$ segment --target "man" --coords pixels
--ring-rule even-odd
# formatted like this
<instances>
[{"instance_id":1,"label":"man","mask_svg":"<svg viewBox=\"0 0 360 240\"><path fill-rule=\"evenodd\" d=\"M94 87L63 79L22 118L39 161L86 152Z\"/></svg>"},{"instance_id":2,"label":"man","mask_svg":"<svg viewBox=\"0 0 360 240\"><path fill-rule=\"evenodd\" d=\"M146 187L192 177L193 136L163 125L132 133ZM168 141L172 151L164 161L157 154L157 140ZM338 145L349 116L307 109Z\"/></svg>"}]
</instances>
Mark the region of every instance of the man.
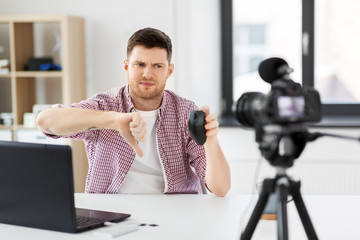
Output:
<instances>
[{"instance_id":1,"label":"man","mask_svg":"<svg viewBox=\"0 0 360 240\"><path fill-rule=\"evenodd\" d=\"M145 28L134 33L128 41L127 59L123 61L128 80L128 85L103 92L79 103L75 103L67 107L63 106L55 107L42 111L37 118L37 123L40 129L48 136L54 138L61 137L84 140L89 163L89 170L86 182L86 193L201 193L202 186L206 186L211 192L219 196L225 196L230 188L230 169L217 140L218 126L215 114L211 114L208 107L201 108L206 114L207 140L203 146L197 145L194 140L190 137L186 121L191 111L197 109L194 103L177 95L171 91L165 89L166 82L174 70L174 66L171 62L172 52L171 39L164 33L154 28Z\"/></svg>"}]
</instances>

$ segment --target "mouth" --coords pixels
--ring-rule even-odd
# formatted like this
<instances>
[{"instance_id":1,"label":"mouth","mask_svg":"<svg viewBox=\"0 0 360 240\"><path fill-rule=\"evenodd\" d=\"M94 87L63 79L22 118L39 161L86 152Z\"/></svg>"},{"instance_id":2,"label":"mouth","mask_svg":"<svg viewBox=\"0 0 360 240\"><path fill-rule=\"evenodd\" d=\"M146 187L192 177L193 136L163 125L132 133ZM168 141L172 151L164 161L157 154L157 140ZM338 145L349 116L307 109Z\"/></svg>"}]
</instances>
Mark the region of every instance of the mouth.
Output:
<instances>
[{"instance_id":1,"label":"mouth","mask_svg":"<svg viewBox=\"0 0 360 240\"><path fill-rule=\"evenodd\" d=\"M141 85L148 88L153 86L156 85L152 82L142 81L144 82L140 82L140 86Z\"/></svg>"}]
</instances>

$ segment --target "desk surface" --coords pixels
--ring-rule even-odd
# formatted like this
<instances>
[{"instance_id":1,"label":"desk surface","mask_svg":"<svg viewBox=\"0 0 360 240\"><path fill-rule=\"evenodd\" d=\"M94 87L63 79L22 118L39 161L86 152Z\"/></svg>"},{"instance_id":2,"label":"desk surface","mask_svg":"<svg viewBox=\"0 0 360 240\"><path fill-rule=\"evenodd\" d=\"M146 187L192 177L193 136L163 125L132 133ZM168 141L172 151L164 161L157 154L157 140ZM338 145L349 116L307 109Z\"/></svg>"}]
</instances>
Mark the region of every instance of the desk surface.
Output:
<instances>
[{"instance_id":1,"label":"desk surface","mask_svg":"<svg viewBox=\"0 0 360 240\"><path fill-rule=\"evenodd\" d=\"M232 195L222 198L211 195L126 195L86 194L75 194L76 207L87 208L128 213L132 214L131 218L125 221L129 223L144 224L156 224L158 227L145 226L134 232L123 235L114 239L158 239L197 239L232 240L239 239L241 220L243 216L247 216L251 214L253 207L248 208L250 202L256 204L256 198L246 195ZM360 231L358 219L360 215L360 196L304 196L304 200L319 238L328 240L349 239L360 239ZM85 239L90 240L109 239L104 237L98 237L93 234L94 230L76 234L64 233L10 225L0 224L1 239L14 240L25 239L29 240L56 239ZM307 239L304 230L293 202L288 204L289 238L293 240ZM277 239L276 221L266 220L260 220L252 239L271 240ZM248 218L244 217L242 224L245 228Z\"/></svg>"}]
</instances>

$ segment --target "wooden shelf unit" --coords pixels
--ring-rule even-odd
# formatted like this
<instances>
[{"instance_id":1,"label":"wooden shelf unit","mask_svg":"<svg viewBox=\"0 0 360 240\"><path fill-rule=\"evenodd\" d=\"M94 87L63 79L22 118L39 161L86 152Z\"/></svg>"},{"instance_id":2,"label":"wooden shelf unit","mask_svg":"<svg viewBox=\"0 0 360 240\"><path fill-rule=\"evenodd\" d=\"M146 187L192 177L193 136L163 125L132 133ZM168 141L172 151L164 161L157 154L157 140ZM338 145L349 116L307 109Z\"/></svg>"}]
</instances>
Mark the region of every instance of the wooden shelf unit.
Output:
<instances>
[{"instance_id":1,"label":"wooden shelf unit","mask_svg":"<svg viewBox=\"0 0 360 240\"><path fill-rule=\"evenodd\" d=\"M37 97L40 91L36 88L39 79L46 82L54 80L60 81L61 88L52 88L48 94L56 94L62 97L56 102L48 102L40 104L54 104L59 103L68 105L74 102L78 102L86 98L85 54L85 44L84 19L80 17L66 16L3 16L0 16L0 24L5 24L7 29L9 29L8 35L10 58L10 74L0 74L0 85L3 79L10 79L11 91L9 99L2 99L0 95L0 100L11 102L11 111L14 115L13 126L8 126L0 125L0 130L9 129L13 132L12 136L14 141L18 140L18 132L24 129L23 124L24 124L23 117L25 113L32 112L33 105L39 103ZM60 50L62 71L26 71L25 67L30 57L46 57L44 56L36 56L35 42L37 37L34 28L34 24L49 24L47 23L55 24L59 30L61 42ZM88 168L88 165L83 143L78 141L67 140L67 143L72 147L73 153L74 180L75 192L83 192ZM0 106L0 113L5 111Z\"/></svg>"}]
</instances>

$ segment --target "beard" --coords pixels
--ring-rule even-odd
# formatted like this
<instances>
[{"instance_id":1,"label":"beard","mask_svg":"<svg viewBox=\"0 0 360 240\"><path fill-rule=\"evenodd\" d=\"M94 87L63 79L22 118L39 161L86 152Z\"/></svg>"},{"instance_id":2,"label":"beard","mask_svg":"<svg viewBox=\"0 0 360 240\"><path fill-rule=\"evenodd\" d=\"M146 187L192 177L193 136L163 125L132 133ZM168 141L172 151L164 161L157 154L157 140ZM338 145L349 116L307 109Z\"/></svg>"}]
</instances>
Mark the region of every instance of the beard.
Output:
<instances>
[{"instance_id":1,"label":"beard","mask_svg":"<svg viewBox=\"0 0 360 240\"><path fill-rule=\"evenodd\" d=\"M142 79L143 80L137 81L134 83L129 83L130 90L130 94L133 98L145 100L155 100L161 98L162 98L164 89L165 87L165 83L163 84L158 84L154 81L150 80L146 80ZM151 84L149 85L143 84L143 82L146 82Z\"/></svg>"}]
</instances>

